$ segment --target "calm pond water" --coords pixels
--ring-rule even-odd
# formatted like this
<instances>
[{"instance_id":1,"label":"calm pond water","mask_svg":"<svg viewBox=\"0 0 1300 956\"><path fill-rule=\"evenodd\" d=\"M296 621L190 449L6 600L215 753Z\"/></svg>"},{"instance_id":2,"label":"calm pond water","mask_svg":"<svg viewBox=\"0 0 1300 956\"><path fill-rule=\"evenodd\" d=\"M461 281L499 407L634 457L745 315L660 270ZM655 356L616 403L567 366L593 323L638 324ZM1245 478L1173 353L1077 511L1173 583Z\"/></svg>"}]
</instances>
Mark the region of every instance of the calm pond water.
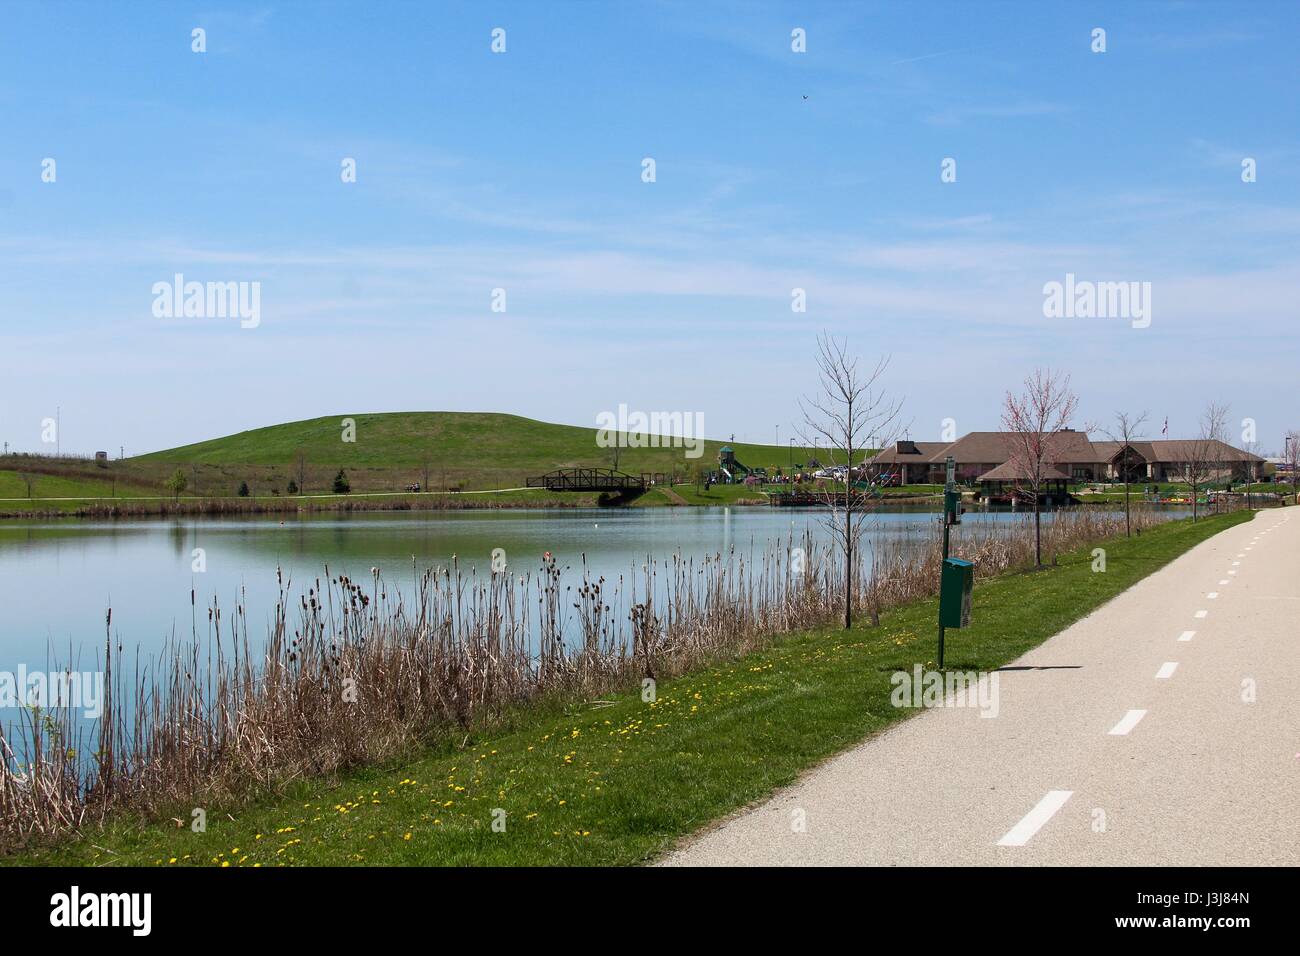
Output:
<instances>
[{"instance_id":1,"label":"calm pond water","mask_svg":"<svg viewBox=\"0 0 1300 956\"><path fill-rule=\"evenodd\" d=\"M455 554L462 566L488 570L493 549L502 548L512 572L536 571L546 550L563 566L579 567L584 554L591 570L612 580L652 557L665 558L676 552L696 559L731 548L760 555L768 544L808 530L824 539L821 510L752 508L622 510L523 510L325 515L281 518L119 520L115 522L56 521L0 522L0 671L47 666L52 659L89 669L103 648L105 611L111 605L113 634L127 649L152 654L172 635L189 636L191 625L190 590L195 588L201 634L207 606L214 596L229 613L244 590L251 638L267 632L277 596L276 568L282 568L298 592L329 571L368 580L372 566L380 566L390 587L411 589L415 568L447 566ZM868 538L920 538L938 522L935 511L896 507L868 518ZM1026 515L972 511L964 517L964 529L987 522L1025 521ZM192 571L193 551L204 550L206 572Z\"/></svg>"}]
</instances>

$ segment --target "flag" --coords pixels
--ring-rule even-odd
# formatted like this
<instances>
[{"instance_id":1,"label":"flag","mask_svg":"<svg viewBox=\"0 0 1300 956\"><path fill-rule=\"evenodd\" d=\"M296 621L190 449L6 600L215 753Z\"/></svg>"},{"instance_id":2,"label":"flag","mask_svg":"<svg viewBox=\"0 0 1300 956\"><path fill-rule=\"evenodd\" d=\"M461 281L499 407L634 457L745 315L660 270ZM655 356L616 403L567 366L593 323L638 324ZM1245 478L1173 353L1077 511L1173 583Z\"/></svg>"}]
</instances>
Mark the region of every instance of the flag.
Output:
<instances>
[{"instance_id":1,"label":"flag","mask_svg":"<svg viewBox=\"0 0 1300 956\"><path fill-rule=\"evenodd\" d=\"M1162 430L1162 435L1167 436L1168 428L1168 420L1167 415L1164 420L1164 424Z\"/></svg>"}]
</instances>

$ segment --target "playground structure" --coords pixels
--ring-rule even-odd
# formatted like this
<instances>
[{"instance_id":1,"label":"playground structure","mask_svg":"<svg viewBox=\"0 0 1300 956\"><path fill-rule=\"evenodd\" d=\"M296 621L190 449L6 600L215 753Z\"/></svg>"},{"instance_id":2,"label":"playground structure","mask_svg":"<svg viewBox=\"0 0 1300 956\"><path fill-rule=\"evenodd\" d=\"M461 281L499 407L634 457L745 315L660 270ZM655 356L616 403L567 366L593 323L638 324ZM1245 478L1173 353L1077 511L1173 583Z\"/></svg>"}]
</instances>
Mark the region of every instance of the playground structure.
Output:
<instances>
[{"instance_id":1,"label":"playground structure","mask_svg":"<svg viewBox=\"0 0 1300 956\"><path fill-rule=\"evenodd\" d=\"M791 503L803 502L807 496L794 494L797 486L809 485L815 478L804 469L809 468L821 469L820 463L813 457L806 466L802 463L794 463L792 454L789 470L779 466L771 470L762 466L749 466L738 460L732 446L722 446L718 453L718 468L705 473L705 481L709 484L742 484L756 487L770 495L783 495L791 499ZM771 486L776 486L778 490L772 490ZM859 482L859 487L866 487Z\"/></svg>"},{"instance_id":2,"label":"playground structure","mask_svg":"<svg viewBox=\"0 0 1300 956\"><path fill-rule=\"evenodd\" d=\"M767 482L769 478L766 468L746 466L737 459L733 447L723 445L718 454L718 471L708 473L707 477L712 483L725 484L759 484Z\"/></svg>"},{"instance_id":3,"label":"playground structure","mask_svg":"<svg viewBox=\"0 0 1300 956\"><path fill-rule=\"evenodd\" d=\"M729 446L724 446L719 449L718 460L720 479L720 483L733 484L742 482L751 474L750 469L743 464L737 459L733 448Z\"/></svg>"}]
</instances>

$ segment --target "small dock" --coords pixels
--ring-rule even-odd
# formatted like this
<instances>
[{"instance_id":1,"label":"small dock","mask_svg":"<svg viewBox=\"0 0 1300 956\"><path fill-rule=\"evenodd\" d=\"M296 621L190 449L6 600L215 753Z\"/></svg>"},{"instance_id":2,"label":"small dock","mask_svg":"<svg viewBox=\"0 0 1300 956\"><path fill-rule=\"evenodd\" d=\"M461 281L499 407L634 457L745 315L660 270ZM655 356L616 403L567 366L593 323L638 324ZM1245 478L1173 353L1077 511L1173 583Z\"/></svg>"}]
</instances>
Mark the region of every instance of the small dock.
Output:
<instances>
[{"instance_id":1,"label":"small dock","mask_svg":"<svg viewBox=\"0 0 1300 956\"><path fill-rule=\"evenodd\" d=\"M832 492L795 491L769 492L769 504L774 507L830 506L831 502ZM847 494L842 490L833 494L837 504L843 507L847 502ZM855 500L867 499L875 500L880 496L867 493L855 492Z\"/></svg>"}]
</instances>

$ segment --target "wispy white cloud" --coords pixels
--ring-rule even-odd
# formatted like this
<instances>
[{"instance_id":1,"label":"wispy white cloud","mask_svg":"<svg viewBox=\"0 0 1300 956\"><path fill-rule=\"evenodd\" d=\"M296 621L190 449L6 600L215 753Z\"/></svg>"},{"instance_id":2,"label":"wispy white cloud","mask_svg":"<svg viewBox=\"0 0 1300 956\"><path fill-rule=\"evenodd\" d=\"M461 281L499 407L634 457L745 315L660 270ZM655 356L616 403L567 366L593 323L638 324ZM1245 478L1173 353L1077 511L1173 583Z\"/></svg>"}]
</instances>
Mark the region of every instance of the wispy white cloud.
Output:
<instances>
[{"instance_id":1,"label":"wispy white cloud","mask_svg":"<svg viewBox=\"0 0 1300 956\"><path fill-rule=\"evenodd\" d=\"M1000 120L1031 118L1057 115L1070 112L1073 108L1069 105L1046 101L1029 100L1017 102L997 104L954 106L930 113L925 117L925 121L931 125L948 127L961 125L967 121L987 119Z\"/></svg>"},{"instance_id":2,"label":"wispy white cloud","mask_svg":"<svg viewBox=\"0 0 1300 956\"><path fill-rule=\"evenodd\" d=\"M960 53L967 52L967 50L961 49L957 50L939 51L895 60L887 64L891 67L955 55Z\"/></svg>"}]
</instances>

